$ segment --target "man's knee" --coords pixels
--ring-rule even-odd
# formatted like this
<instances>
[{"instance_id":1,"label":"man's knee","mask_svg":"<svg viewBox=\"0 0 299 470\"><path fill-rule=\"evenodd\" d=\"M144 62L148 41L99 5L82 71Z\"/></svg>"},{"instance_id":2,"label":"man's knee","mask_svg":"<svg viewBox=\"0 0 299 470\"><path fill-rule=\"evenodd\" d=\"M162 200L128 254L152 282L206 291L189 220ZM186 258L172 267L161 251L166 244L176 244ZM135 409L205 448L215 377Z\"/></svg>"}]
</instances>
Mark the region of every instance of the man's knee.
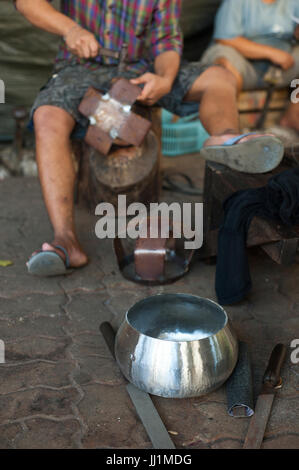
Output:
<instances>
[{"instance_id":1,"label":"man's knee","mask_svg":"<svg viewBox=\"0 0 299 470\"><path fill-rule=\"evenodd\" d=\"M232 66L232 63L225 57L219 57L216 59L215 60L214 64L217 65L222 65L224 67L228 69Z\"/></svg>"},{"instance_id":2,"label":"man's knee","mask_svg":"<svg viewBox=\"0 0 299 470\"><path fill-rule=\"evenodd\" d=\"M207 84L208 87L223 86L230 86L236 88L237 84L237 82L236 78L232 72L226 68L221 66L213 66L206 70L206 75L205 80Z\"/></svg>"},{"instance_id":3,"label":"man's knee","mask_svg":"<svg viewBox=\"0 0 299 470\"><path fill-rule=\"evenodd\" d=\"M227 94L231 96L233 93L236 97L240 90L240 85L236 76L230 71L222 66L214 66L207 70L208 73L206 77L205 84L204 92L213 92L214 94L215 90L220 91Z\"/></svg>"},{"instance_id":4,"label":"man's knee","mask_svg":"<svg viewBox=\"0 0 299 470\"><path fill-rule=\"evenodd\" d=\"M35 132L38 137L45 138L54 134L61 136L69 137L70 134L75 124L75 122L71 115L62 109L54 106L41 106L35 110L33 117L34 126Z\"/></svg>"},{"instance_id":5,"label":"man's knee","mask_svg":"<svg viewBox=\"0 0 299 470\"><path fill-rule=\"evenodd\" d=\"M219 58L215 60L215 65L219 65L223 67L232 73L235 77L237 81L239 91L241 91L243 84L243 78L241 73L235 66L231 61L224 57L219 57Z\"/></svg>"},{"instance_id":6,"label":"man's knee","mask_svg":"<svg viewBox=\"0 0 299 470\"><path fill-rule=\"evenodd\" d=\"M237 94L237 81L234 75L223 67L219 66L211 66L202 73L195 81L185 97L185 101L200 101L204 93L221 89L226 89L230 88L232 90Z\"/></svg>"}]
</instances>

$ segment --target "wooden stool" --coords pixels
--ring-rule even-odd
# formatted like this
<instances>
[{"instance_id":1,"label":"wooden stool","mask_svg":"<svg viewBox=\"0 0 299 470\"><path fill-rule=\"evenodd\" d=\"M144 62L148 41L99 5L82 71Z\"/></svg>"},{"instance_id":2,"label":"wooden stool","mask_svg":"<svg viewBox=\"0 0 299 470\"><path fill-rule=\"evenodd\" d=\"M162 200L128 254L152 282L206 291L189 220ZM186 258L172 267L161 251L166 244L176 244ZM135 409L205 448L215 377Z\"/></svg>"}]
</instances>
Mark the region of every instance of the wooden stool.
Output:
<instances>
[{"instance_id":1,"label":"wooden stool","mask_svg":"<svg viewBox=\"0 0 299 470\"><path fill-rule=\"evenodd\" d=\"M203 199L204 203L204 244L202 249L199 254L201 258L208 258L217 255L217 246L218 230L223 217L223 211L222 206L224 201L235 192L242 189L255 188L266 185L269 178L289 168L284 161L281 165L273 171L269 173L260 175L253 175L239 172L232 170L225 166L210 162L206 162L204 193ZM251 223L247 239L247 247L260 246L273 260L279 264L287 265L294 262L299 244L299 226L295 226L291 228L285 227L274 222L255 217Z\"/></svg>"},{"instance_id":2,"label":"wooden stool","mask_svg":"<svg viewBox=\"0 0 299 470\"><path fill-rule=\"evenodd\" d=\"M73 151L78 162L78 169L76 195L76 202L84 202L92 211L99 202L108 202L117 207L118 194L125 194L127 198L127 206L133 202L141 202L145 204L152 202L158 202L162 185L161 176L161 129L160 108L149 108L145 117L152 121L152 128L146 137L142 146L138 147L113 147L108 155L102 155L84 142L73 142Z\"/></svg>"}]
</instances>

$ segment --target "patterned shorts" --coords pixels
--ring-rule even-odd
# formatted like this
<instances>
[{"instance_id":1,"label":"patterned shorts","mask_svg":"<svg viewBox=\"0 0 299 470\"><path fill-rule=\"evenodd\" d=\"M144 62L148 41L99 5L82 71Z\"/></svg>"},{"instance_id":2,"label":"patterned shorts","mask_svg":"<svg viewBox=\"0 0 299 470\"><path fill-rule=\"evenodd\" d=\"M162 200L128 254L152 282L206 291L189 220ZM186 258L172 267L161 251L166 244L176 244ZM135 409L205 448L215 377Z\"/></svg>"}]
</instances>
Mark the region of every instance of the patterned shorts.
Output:
<instances>
[{"instance_id":1,"label":"patterned shorts","mask_svg":"<svg viewBox=\"0 0 299 470\"><path fill-rule=\"evenodd\" d=\"M82 65L65 63L61 66L54 68L53 74L44 87L42 87L33 105L31 112L31 118L36 109L41 106L48 105L56 106L65 110L75 119L77 125L75 130L75 134L80 135L87 128L88 120L78 111L78 107L87 89L91 86L105 92L109 90L111 81L117 74L117 66L101 66L95 70L89 69ZM170 92L159 100L158 105L180 116L184 116L192 113L198 111L198 103L183 102L184 97L196 79L207 67L203 67L200 63L183 63L180 68L178 75ZM133 72L125 72L122 76L129 79L138 76ZM152 72L153 68L148 70Z\"/></svg>"}]
</instances>

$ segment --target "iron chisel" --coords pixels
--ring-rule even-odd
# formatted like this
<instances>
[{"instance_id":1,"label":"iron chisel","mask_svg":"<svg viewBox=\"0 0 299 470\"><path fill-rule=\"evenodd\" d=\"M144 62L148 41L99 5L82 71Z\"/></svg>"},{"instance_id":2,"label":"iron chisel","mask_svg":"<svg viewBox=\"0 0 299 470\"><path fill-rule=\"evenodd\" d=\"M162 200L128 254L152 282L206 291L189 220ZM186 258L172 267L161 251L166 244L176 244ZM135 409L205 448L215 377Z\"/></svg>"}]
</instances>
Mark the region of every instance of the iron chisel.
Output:
<instances>
[{"instance_id":1,"label":"iron chisel","mask_svg":"<svg viewBox=\"0 0 299 470\"><path fill-rule=\"evenodd\" d=\"M255 413L250 421L248 432L243 447L245 449L256 449L260 448L263 440L276 392L276 390L282 386L282 380L280 374L281 368L285 359L286 353L286 346L282 344L277 344L273 350L266 370L263 379L263 385L260 393L258 397L255 409Z\"/></svg>"}]
</instances>

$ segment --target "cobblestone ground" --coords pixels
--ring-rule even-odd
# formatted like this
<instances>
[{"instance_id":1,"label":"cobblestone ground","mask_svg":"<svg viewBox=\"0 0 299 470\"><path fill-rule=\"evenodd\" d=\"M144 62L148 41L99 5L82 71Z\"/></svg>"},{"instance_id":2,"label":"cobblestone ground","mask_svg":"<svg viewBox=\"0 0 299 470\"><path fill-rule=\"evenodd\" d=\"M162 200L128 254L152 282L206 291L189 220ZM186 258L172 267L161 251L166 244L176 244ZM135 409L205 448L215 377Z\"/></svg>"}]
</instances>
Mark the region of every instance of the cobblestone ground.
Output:
<instances>
[{"instance_id":1,"label":"cobblestone ground","mask_svg":"<svg viewBox=\"0 0 299 470\"><path fill-rule=\"evenodd\" d=\"M215 299L214 284L215 266L196 261L189 275L173 285L159 288L141 287L124 280L118 270L110 241L99 241L94 234L96 217L79 208L77 218L80 238L91 259L90 265L68 276L49 279L33 278L26 273L25 262L27 257L46 240L51 242L51 231L43 205L38 182L34 179L10 179L0 183L0 258L13 260L13 266L0 268L0 337L6 344L6 363L0 366L0 448L151 448L151 444L127 394L124 381L99 332L99 324L108 319L117 329L127 308L141 298L159 292L187 292ZM284 268L276 265L257 249L250 252L250 263L254 287L248 300L227 309L239 339L249 343L254 371L255 397L259 389L262 375L273 346L279 341L289 345L292 339L299 338L299 264ZM172 437L177 448L241 448L250 422L246 419L233 419L227 415L225 390L221 389L202 398L176 400L153 397L154 402L168 430L175 432ZM299 448L299 365L291 364L289 354L283 370L284 386L277 394L263 444L263 448Z\"/></svg>"}]
</instances>

